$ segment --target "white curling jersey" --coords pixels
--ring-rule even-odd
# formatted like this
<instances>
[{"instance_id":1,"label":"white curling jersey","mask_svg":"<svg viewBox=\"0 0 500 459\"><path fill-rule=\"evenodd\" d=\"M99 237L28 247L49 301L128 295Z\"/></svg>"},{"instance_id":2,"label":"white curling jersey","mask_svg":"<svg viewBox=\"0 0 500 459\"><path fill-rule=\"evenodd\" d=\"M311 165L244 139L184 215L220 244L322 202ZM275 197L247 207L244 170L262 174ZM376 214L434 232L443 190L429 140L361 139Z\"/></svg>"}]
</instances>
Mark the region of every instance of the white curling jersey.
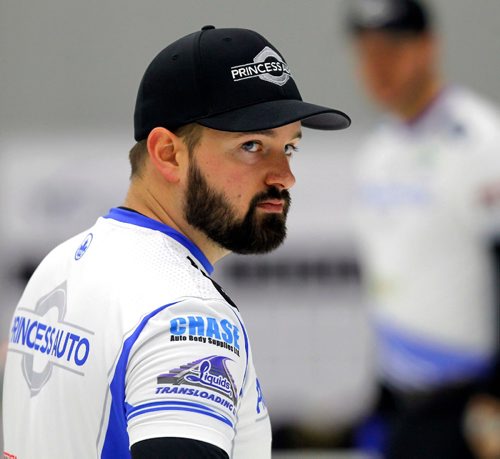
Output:
<instances>
[{"instance_id":1,"label":"white curling jersey","mask_svg":"<svg viewBox=\"0 0 500 459\"><path fill-rule=\"evenodd\" d=\"M497 112L488 104L469 92L458 88L446 89L427 111L411 124L405 124L393 119L388 120L368 140L360 156L356 213L361 259L377 332L382 372L386 381L403 390L428 389L479 375L488 367L497 342L490 254L488 250L488 236L500 233L499 219L500 199L500 120Z\"/></svg>"},{"instance_id":2,"label":"white curling jersey","mask_svg":"<svg viewBox=\"0 0 500 459\"><path fill-rule=\"evenodd\" d=\"M61 244L44 259L30 280L17 306L11 326L3 394L4 449L6 457L22 459L65 458L129 458L131 445L145 439L161 437L182 437L207 442L225 450L232 459L262 459L271 457L271 432L268 414L254 368L249 340L240 314L230 299L209 277L212 267L201 251L188 239L168 226L129 210L116 207L87 231Z\"/></svg>"}]
</instances>

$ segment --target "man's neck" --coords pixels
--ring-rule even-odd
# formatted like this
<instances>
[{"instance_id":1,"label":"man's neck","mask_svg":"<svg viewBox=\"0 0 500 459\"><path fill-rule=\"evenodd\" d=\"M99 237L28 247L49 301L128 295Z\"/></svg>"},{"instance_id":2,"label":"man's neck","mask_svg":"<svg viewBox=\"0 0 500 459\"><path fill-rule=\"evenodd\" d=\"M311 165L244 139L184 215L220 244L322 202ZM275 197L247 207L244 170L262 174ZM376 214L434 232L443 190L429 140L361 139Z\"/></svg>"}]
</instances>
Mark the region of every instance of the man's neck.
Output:
<instances>
[{"instance_id":1,"label":"man's neck","mask_svg":"<svg viewBox=\"0 0 500 459\"><path fill-rule=\"evenodd\" d=\"M410 96L405 102L395 109L396 115L404 121L410 123L418 118L432 105L443 89L443 84L441 80L437 78L433 78L423 84L420 88L416 88L415 93Z\"/></svg>"},{"instance_id":2,"label":"man's neck","mask_svg":"<svg viewBox=\"0 0 500 459\"><path fill-rule=\"evenodd\" d=\"M158 194L145 185L140 179L134 179L131 183L125 200L123 206L140 213L152 219L165 224L174 229L185 236L195 244L204 254L212 265L231 252L216 244L203 233L190 225L186 221L182 214L179 215L169 210L175 206L170 206L168 202L163 202L158 198ZM176 208L180 207L177 204Z\"/></svg>"}]
</instances>

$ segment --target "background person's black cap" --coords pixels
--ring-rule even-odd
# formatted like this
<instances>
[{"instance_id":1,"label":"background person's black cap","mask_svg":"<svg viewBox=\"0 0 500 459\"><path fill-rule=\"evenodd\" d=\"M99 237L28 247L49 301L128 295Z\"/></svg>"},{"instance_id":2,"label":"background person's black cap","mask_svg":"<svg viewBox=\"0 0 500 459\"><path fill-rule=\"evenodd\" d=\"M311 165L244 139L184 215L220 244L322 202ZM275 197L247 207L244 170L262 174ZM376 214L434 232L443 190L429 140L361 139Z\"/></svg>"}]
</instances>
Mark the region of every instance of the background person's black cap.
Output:
<instances>
[{"instance_id":1,"label":"background person's black cap","mask_svg":"<svg viewBox=\"0 0 500 459\"><path fill-rule=\"evenodd\" d=\"M421 1L415 0L349 0L348 25L351 32L356 33L368 30L379 30L387 32L420 34L426 32L430 27L430 18L429 11Z\"/></svg>"},{"instance_id":2,"label":"background person's black cap","mask_svg":"<svg viewBox=\"0 0 500 459\"><path fill-rule=\"evenodd\" d=\"M156 127L163 127L174 130L181 126L194 122L217 130L244 132L271 129L301 120L303 126L315 129L330 130L344 129L350 125L350 117L338 110L303 102L289 69L283 57L264 37L253 31L245 29L217 29L212 26L204 26L202 30L188 35L169 45L156 56L146 70L139 87L134 115L135 137L137 141L147 138L150 131Z\"/></svg>"}]
</instances>

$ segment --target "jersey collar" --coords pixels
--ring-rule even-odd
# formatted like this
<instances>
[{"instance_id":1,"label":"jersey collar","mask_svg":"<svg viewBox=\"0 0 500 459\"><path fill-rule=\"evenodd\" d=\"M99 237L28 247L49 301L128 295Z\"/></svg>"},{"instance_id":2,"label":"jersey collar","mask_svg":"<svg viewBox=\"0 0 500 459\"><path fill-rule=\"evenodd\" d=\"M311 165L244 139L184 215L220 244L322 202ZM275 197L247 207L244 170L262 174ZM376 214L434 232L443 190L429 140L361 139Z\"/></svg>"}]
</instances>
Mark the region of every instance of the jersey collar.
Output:
<instances>
[{"instance_id":1,"label":"jersey collar","mask_svg":"<svg viewBox=\"0 0 500 459\"><path fill-rule=\"evenodd\" d=\"M441 116L443 111L442 109L446 102L449 94L453 88L445 86L439 90L432 100L417 114L411 119L403 121L395 117L392 119L396 119L396 123L401 125L410 130L418 129L424 126L434 126Z\"/></svg>"},{"instance_id":2,"label":"jersey collar","mask_svg":"<svg viewBox=\"0 0 500 459\"><path fill-rule=\"evenodd\" d=\"M117 221L151 229L162 232L163 233L180 243L200 262L208 274L212 273L214 269L212 265L200 249L184 235L172 228L156 220L150 218L134 211L121 208L113 208L102 218L109 218Z\"/></svg>"}]
</instances>

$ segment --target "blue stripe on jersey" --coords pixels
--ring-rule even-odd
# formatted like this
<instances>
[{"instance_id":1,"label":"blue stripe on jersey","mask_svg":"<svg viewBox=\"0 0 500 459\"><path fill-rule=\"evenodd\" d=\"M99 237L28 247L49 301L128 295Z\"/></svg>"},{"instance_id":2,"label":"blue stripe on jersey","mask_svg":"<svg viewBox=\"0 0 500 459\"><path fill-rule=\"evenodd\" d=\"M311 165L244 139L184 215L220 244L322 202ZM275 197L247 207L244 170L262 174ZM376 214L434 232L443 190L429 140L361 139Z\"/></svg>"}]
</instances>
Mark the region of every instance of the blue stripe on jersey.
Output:
<instances>
[{"instance_id":1,"label":"blue stripe on jersey","mask_svg":"<svg viewBox=\"0 0 500 459\"><path fill-rule=\"evenodd\" d=\"M168 307L178 303L179 301L162 306L149 314L147 314L134 331L124 342L122 350L117 363L112 381L110 385L111 399L111 406L107 429L101 456L102 459L113 459L130 458L129 441L127 430L125 399L125 377L130 351L149 320L156 315Z\"/></svg>"},{"instance_id":2,"label":"blue stripe on jersey","mask_svg":"<svg viewBox=\"0 0 500 459\"><path fill-rule=\"evenodd\" d=\"M165 234L178 242L188 249L198 260L210 275L214 269L212 265L201 250L191 241L187 237L165 224L136 212L119 208L112 208L103 218L113 219L125 223L127 223L159 231Z\"/></svg>"},{"instance_id":3,"label":"blue stripe on jersey","mask_svg":"<svg viewBox=\"0 0 500 459\"><path fill-rule=\"evenodd\" d=\"M377 330L381 346L381 357L385 368L391 377L391 372L398 373L393 375L398 381L418 382L425 385L437 385L458 380L463 378L484 376L491 368L492 362L492 357L480 353L436 343L431 340L413 335L407 331L396 329L394 325L382 324L378 321Z\"/></svg>"},{"instance_id":4,"label":"blue stripe on jersey","mask_svg":"<svg viewBox=\"0 0 500 459\"><path fill-rule=\"evenodd\" d=\"M149 412L154 411L170 410L189 411L207 415L219 420L227 424L233 429L234 425L231 420L212 409L204 405L192 402L176 401L164 401L162 402L154 402L136 406L137 407L131 407L127 414L127 420L129 420L136 416Z\"/></svg>"},{"instance_id":5,"label":"blue stripe on jersey","mask_svg":"<svg viewBox=\"0 0 500 459\"><path fill-rule=\"evenodd\" d=\"M227 424L233 429L233 424L228 419L213 413L206 412L198 409L193 408L171 407L170 408L166 407L160 407L158 408L152 408L136 414L138 415L147 412L162 411L169 410L181 411L185 411L203 414L213 417Z\"/></svg>"},{"instance_id":6,"label":"blue stripe on jersey","mask_svg":"<svg viewBox=\"0 0 500 459\"><path fill-rule=\"evenodd\" d=\"M168 405L180 405L194 407L205 410L206 411L210 411L215 413L217 411L205 405L198 403L194 402L190 402L179 400L181 401L157 401L144 404L136 406L131 406L133 405L126 404L126 415L128 420L138 414L131 415L137 411L142 410L150 407Z\"/></svg>"}]
</instances>

